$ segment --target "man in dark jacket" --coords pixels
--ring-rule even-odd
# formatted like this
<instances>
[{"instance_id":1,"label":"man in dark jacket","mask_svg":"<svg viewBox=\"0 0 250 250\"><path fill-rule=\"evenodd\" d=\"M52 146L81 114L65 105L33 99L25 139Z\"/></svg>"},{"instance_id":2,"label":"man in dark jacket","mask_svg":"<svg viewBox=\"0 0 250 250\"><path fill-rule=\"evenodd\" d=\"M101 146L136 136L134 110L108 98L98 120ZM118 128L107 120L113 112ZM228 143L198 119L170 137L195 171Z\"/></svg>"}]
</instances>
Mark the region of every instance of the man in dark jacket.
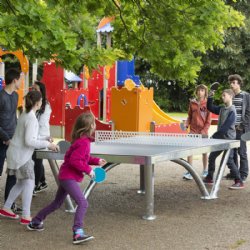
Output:
<instances>
[{"instance_id":1,"label":"man in dark jacket","mask_svg":"<svg viewBox=\"0 0 250 250\"><path fill-rule=\"evenodd\" d=\"M0 91L0 176L2 175L4 163L6 156L6 152L11 139L14 133L16 126L17 122L17 118L16 114L18 101L18 95L15 91L19 89L21 82L20 72L15 69L11 69L6 72L5 78L5 84L6 84L5 88ZM10 190L16 182L15 175L7 176L5 191L5 199L7 198Z\"/></svg>"},{"instance_id":2,"label":"man in dark jacket","mask_svg":"<svg viewBox=\"0 0 250 250\"><path fill-rule=\"evenodd\" d=\"M233 105L235 106L237 114L235 127L236 131L236 139L241 141L240 142L240 147L234 150L234 160L236 165L239 169L242 180L245 181L248 175L249 170L248 163L247 150L247 146L245 141L241 140L241 135L245 133L250 131L250 97L249 93L246 92L241 90L242 84L243 86L243 81L240 75L236 74L232 75L231 74L228 78L230 86L233 91L235 95L235 96L233 100ZM231 172L225 177L228 179L234 179L234 177ZM240 164L238 164L238 154L240 157Z\"/></svg>"}]
</instances>

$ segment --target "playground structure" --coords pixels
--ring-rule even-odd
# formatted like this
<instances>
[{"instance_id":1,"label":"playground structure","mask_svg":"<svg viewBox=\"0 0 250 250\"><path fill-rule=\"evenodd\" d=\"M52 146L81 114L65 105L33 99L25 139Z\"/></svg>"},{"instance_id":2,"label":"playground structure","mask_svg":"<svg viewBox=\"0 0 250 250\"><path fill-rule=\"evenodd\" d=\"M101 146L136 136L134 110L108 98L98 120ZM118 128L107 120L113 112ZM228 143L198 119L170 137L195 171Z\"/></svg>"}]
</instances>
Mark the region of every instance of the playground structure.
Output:
<instances>
[{"instance_id":1,"label":"playground structure","mask_svg":"<svg viewBox=\"0 0 250 250\"><path fill-rule=\"evenodd\" d=\"M147 132L151 131L156 132L163 132L186 133L180 129L180 121L172 118L165 113L153 100L153 88L148 89L141 84L139 76L135 75L135 71L134 60L130 61L119 61L111 66L102 66L95 70L90 74L87 67L83 67L82 74L78 76L71 72L68 72L53 62L44 62L44 69L41 81L45 83L47 92L47 97L52 108L52 112L50 121L52 137L63 137L67 140L70 140L70 133L74 122L77 116L83 112L90 111L96 116L97 129ZM23 95L27 92L29 87L28 78L29 67L28 61L21 51L12 52L0 50L0 56L7 54L13 54L19 59L22 71L25 75L25 81L19 91L19 97L20 105L22 105ZM111 47L111 32L113 29L110 23L113 19L112 17L105 17L101 21L97 29L97 45L101 47L102 41L102 36L106 35L106 46ZM36 80L36 75L37 65L33 64L33 81ZM0 69L0 79L4 74L3 65Z\"/></svg>"},{"instance_id":2,"label":"playground structure","mask_svg":"<svg viewBox=\"0 0 250 250\"><path fill-rule=\"evenodd\" d=\"M5 50L4 51L1 47L0 49L0 88L1 90L4 86L4 83L5 67L4 63L1 58L3 56L9 54L16 56L20 63L22 73L24 74L24 78L22 78L22 81L19 90L17 91L18 93L19 98L18 99L18 107L24 106L23 105L23 99L25 92L25 90L28 90L28 86L29 86L28 82L29 66L29 62L27 58L23 53L21 50L20 50L13 52Z\"/></svg>"}]
</instances>

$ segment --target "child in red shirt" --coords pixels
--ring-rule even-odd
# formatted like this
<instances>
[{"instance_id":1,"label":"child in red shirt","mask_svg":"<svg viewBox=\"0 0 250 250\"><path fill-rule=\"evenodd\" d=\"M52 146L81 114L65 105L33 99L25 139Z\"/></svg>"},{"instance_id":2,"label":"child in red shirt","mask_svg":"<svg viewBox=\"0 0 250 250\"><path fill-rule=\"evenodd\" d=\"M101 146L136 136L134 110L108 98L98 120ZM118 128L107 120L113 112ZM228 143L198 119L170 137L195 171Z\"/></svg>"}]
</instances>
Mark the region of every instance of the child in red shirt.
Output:
<instances>
[{"instance_id":1,"label":"child in red shirt","mask_svg":"<svg viewBox=\"0 0 250 250\"><path fill-rule=\"evenodd\" d=\"M196 98L191 100L190 101L188 113L188 118L186 122L186 128L190 127L190 133L193 134L201 134L204 136L208 136L208 130L210 126L211 122L211 115L209 111L207 109L207 103L208 91L207 87L203 84L196 86L195 92ZM206 178L207 172L208 162L208 158L207 154L203 154L202 158L203 160L203 171L202 176ZM188 172L183 175L183 179L189 180L193 179L192 178L191 174ZM188 162L191 166L193 162L193 157L189 155L188 160Z\"/></svg>"}]
</instances>

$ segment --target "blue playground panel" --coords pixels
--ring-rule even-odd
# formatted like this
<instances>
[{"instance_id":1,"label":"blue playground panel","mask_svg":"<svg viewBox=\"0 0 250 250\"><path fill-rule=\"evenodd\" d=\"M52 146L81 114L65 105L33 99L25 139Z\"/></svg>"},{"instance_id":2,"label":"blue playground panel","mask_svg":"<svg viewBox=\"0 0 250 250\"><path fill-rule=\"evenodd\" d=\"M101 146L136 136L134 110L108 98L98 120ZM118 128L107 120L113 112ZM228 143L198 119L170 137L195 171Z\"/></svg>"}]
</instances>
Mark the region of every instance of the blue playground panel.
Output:
<instances>
[{"instance_id":1,"label":"blue playground panel","mask_svg":"<svg viewBox=\"0 0 250 250\"><path fill-rule=\"evenodd\" d=\"M140 85L140 77L136 75L135 74L135 63L134 59L131 61L118 61L117 64L117 84L118 86L122 86L124 85L124 81L129 78L130 79L131 79L138 85Z\"/></svg>"}]
</instances>

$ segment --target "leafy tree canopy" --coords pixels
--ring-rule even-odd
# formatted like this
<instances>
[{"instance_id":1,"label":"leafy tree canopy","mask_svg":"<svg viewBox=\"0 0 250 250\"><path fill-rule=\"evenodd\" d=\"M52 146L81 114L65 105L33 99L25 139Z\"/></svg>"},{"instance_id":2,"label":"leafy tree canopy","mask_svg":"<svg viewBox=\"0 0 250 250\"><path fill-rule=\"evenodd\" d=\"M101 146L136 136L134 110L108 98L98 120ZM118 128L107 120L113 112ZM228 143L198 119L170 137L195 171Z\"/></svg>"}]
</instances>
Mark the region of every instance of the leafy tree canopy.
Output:
<instances>
[{"instance_id":1,"label":"leafy tree canopy","mask_svg":"<svg viewBox=\"0 0 250 250\"><path fill-rule=\"evenodd\" d=\"M136 54L148 61L151 66L151 70L164 78L186 81L194 81L201 66L201 53L205 53L209 49L223 46L224 33L227 28L243 26L244 16L221 0L98 0L73 0L69 1L63 0L28 0L24 1L14 0L1 0L0 5L0 45L10 50L22 49L27 56L32 60L37 58L50 60L55 54L59 63L67 69L76 70L83 64L87 65L91 68L95 68L98 64L102 65L109 64L117 59L131 56ZM115 16L113 38L113 49L108 49L97 48L95 31L99 21L104 16Z\"/></svg>"}]
</instances>

